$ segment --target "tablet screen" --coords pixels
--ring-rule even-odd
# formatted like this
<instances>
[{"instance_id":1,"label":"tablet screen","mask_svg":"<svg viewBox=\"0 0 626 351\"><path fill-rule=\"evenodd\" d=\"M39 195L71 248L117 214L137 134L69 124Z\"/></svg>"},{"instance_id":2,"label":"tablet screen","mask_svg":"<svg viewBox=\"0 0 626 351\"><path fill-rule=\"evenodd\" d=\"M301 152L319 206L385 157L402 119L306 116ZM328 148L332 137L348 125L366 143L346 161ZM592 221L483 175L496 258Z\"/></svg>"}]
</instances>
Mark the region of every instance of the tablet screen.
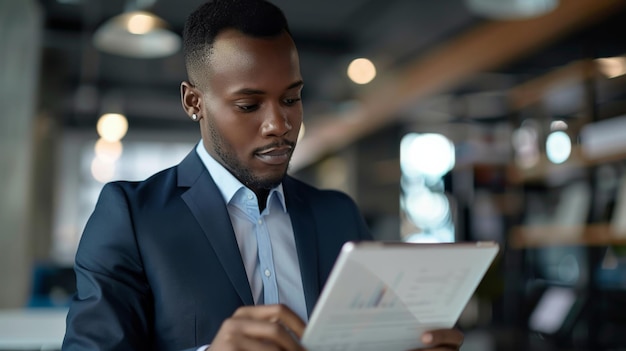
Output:
<instances>
[{"instance_id":1,"label":"tablet screen","mask_svg":"<svg viewBox=\"0 0 626 351\"><path fill-rule=\"evenodd\" d=\"M423 331L453 327L499 250L498 244L492 242L428 244L370 242L349 242L344 245L310 319L302 340L303 345L310 351L333 350L406 350L424 346L418 341Z\"/></svg>"}]
</instances>

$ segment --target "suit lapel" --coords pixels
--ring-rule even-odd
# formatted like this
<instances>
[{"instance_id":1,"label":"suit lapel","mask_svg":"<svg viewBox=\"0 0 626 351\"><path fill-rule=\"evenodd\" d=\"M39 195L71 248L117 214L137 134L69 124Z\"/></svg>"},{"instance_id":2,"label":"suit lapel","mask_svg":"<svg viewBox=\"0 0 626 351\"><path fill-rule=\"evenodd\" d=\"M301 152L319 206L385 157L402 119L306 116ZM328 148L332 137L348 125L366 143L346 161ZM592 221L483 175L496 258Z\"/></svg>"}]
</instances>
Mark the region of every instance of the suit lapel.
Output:
<instances>
[{"instance_id":1,"label":"suit lapel","mask_svg":"<svg viewBox=\"0 0 626 351\"><path fill-rule=\"evenodd\" d=\"M213 248L236 291L245 305L253 305L254 303L246 273L239 250L228 212L221 195L216 185L194 150L178 165L178 185L190 188L181 196L193 214Z\"/></svg>"},{"instance_id":2,"label":"suit lapel","mask_svg":"<svg viewBox=\"0 0 626 351\"><path fill-rule=\"evenodd\" d=\"M302 280L306 304L308 315L310 316L320 293L320 286L318 270L318 257L317 236L315 228L315 221L309 204L298 196L297 185L291 178L287 177L283 183L285 191L285 195L287 206L292 224L297 249Z\"/></svg>"},{"instance_id":3,"label":"suit lapel","mask_svg":"<svg viewBox=\"0 0 626 351\"><path fill-rule=\"evenodd\" d=\"M178 186L190 188L181 196L196 219L213 248L236 291L245 305L250 305L254 304L248 280L227 210L219 190L194 150L178 165ZM308 315L310 316L319 296L320 290L318 263L318 248L315 221L309 204L298 195L298 186L290 177L286 177L284 184L286 201L294 233Z\"/></svg>"}]
</instances>

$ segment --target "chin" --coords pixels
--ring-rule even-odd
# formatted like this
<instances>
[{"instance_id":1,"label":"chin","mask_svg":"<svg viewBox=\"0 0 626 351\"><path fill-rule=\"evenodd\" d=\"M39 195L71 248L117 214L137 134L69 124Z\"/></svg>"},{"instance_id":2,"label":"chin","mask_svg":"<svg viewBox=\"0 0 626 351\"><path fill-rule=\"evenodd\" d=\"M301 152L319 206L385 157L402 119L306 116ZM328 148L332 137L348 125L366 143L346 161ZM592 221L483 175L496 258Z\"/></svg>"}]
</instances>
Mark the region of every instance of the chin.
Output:
<instances>
[{"instance_id":1,"label":"chin","mask_svg":"<svg viewBox=\"0 0 626 351\"><path fill-rule=\"evenodd\" d=\"M257 188L270 190L280 184L284 178L286 174L286 170L282 171L284 172L257 177L256 176L254 182Z\"/></svg>"}]
</instances>

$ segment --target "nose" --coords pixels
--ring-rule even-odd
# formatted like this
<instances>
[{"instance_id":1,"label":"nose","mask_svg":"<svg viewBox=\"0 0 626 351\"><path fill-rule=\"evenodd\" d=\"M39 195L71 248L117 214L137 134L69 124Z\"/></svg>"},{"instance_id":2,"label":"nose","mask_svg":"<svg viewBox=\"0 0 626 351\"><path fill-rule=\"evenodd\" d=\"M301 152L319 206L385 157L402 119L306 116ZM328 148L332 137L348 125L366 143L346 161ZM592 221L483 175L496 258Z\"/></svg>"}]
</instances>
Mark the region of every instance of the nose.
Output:
<instances>
[{"instance_id":1,"label":"nose","mask_svg":"<svg viewBox=\"0 0 626 351\"><path fill-rule=\"evenodd\" d=\"M261 131L264 136L283 136L293 129L292 125L289 120L289 116L283 107L276 104L271 104L264 116L263 122L261 126Z\"/></svg>"}]
</instances>

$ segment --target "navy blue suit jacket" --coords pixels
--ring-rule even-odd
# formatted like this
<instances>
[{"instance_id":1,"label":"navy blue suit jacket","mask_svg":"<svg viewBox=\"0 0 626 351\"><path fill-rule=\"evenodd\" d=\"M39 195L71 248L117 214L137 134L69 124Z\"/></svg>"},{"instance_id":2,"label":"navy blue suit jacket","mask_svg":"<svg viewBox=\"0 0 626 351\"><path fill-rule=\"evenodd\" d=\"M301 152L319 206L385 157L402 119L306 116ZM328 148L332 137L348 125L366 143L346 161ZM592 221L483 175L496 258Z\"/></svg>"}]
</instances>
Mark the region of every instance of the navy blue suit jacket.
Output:
<instances>
[{"instance_id":1,"label":"navy blue suit jacket","mask_svg":"<svg viewBox=\"0 0 626 351\"><path fill-rule=\"evenodd\" d=\"M83 233L76 257L77 292L68 315L63 350L177 350L193 348L210 343L223 322L240 306L254 304L246 274L226 207L220 192L196 153L192 151L179 165L163 171L142 182L113 182L105 186ZM347 196L339 192L318 190L287 176L283 182L286 201L294 232L307 308L310 315L343 243L350 240L370 240L369 233L355 203Z\"/></svg>"}]
</instances>

